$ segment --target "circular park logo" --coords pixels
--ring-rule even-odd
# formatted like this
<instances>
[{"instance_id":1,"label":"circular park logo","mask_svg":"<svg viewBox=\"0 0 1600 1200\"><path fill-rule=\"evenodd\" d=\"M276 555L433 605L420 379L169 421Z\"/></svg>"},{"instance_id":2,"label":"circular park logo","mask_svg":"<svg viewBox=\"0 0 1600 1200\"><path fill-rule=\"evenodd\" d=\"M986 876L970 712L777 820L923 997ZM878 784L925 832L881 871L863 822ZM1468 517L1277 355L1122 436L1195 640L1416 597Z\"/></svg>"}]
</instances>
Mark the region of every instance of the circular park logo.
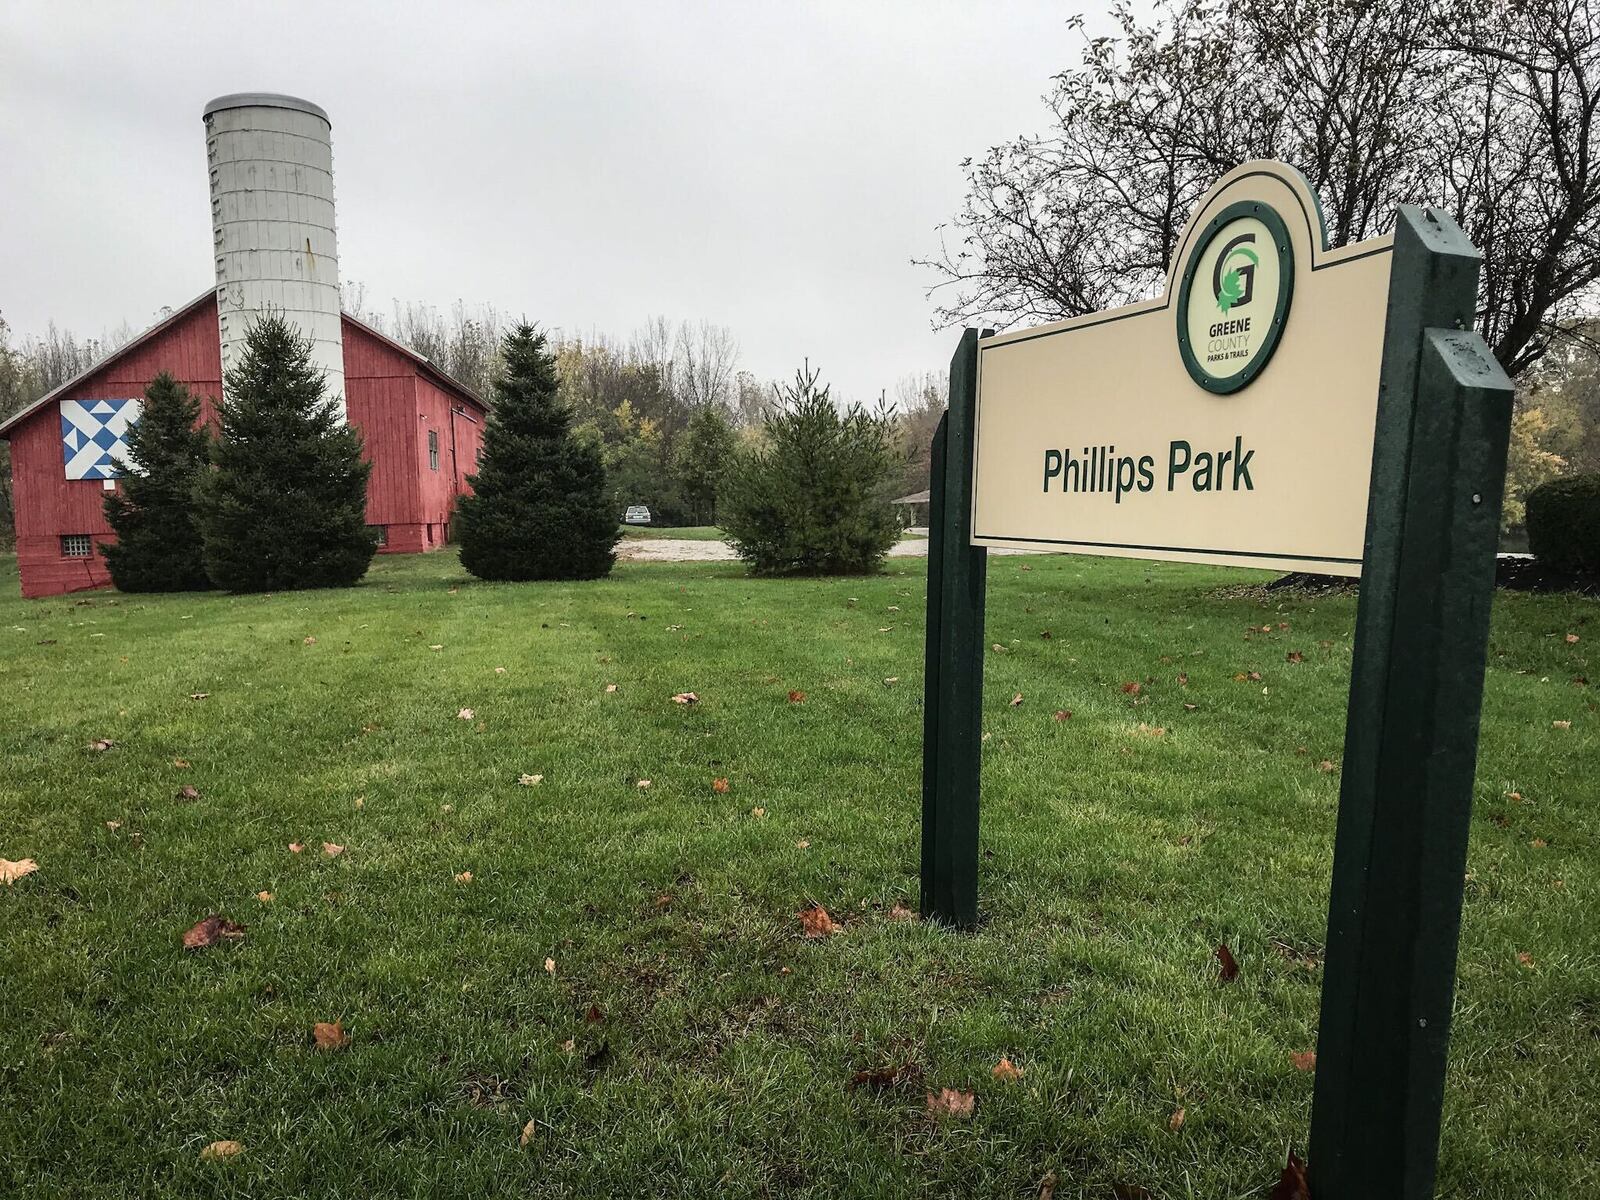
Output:
<instances>
[{"instance_id":1,"label":"circular park logo","mask_svg":"<svg viewBox=\"0 0 1600 1200\"><path fill-rule=\"evenodd\" d=\"M1266 366L1282 333L1293 291L1294 256L1286 225L1268 204L1247 200L1227 207L1201 229L1184 271L1178 302L1177 328L1180 351L1191 378L1210 392L1224 394L1241 390Z\"/></svg>"}]
</instances>

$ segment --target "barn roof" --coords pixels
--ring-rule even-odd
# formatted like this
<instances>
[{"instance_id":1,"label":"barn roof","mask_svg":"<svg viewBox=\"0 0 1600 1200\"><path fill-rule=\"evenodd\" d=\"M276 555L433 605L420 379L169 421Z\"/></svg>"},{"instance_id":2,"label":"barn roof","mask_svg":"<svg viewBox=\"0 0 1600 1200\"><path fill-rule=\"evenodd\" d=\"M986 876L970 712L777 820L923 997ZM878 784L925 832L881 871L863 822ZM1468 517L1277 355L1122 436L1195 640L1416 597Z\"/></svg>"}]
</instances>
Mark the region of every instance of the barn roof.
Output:
<instances>
[{"instance_id":1,"label":"barn roof","mask_svg":"<svg viewBox=\"0 0 1600 1200\"><path fill-rule=\"evenodd\" d=\"M185 318L202 304L214 298L214 289L208 289L102 359L0 422L0 437L7 437L30 416L133 351L153 340ZM488 406L481 396L440 369L426 357L375 329L347 312L341 312L342 319L415 362L427 376L440 386L486 412Z\"/></svg>"}]
</instances>

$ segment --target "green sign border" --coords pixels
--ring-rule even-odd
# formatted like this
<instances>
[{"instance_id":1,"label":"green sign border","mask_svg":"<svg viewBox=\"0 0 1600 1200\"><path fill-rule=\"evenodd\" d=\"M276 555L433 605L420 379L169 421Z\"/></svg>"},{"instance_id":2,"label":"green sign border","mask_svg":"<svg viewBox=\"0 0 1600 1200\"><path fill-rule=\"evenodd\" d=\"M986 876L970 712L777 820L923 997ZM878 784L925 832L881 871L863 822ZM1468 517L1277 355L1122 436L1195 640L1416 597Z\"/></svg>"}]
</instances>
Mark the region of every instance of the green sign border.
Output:
<instances>
[{"instance_id":1,"label":"green sign border","mask_svg":"<svg viewBox=\"0 0 1600 1200\"><path fill-rule=\"evenodd\" d=\"M1208 392L1221 395L1235 393L1251 383L1273 357L1286 324L1295 281L1295 256L1293 243L1285 222L1269 203L1248 200L1233 203L1221 211L1204 227L1185 266L1177 304L1177 337L1182 360L1191 378ZM1188 332L1188 304L1195 272L1201 258L1221 228L1242 217L1254 217L1265 225L1277 246L1280 266L1280 286L1273 318L1259 352L1243 369L1230 376L1214 377L1202 368L1193 351Z\"/></svg>"}]
</instances>

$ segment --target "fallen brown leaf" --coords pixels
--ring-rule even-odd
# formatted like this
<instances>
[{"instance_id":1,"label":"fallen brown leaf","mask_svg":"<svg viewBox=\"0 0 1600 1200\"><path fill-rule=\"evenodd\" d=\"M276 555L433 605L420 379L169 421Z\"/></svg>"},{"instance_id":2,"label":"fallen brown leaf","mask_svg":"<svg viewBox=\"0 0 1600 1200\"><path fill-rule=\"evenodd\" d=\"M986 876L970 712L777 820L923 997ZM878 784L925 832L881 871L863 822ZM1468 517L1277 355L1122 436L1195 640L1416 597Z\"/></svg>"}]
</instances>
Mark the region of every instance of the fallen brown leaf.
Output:
<instances>
[{"instance_id":1,"label":"fallen brown leaf","mask_svg":"<svg viewBox=\"0 0 1600 1200\"><path fill-rule=\"evenodd\" d=\"M292 842L288 844L288 850L292 853L298 854L302 852L304 848L303 843L297 842Z\"/></svg>"},{"instance_id":2,"label":"fallen brown leaf","mask_svg":"<svg viewBox=\"0 0 1600 1200\"><path fill-rule=\"evenodd\" d=\"M761 819L766 816L766 809L763 807L757 806L759 807L754 807L750 810L752 818Z\"/></svg>"},{"instance_id":3,"label":"fallen brown leaf","mask_svg":"<svg viewBox=\"0 0 1600 1200\"><path fill-rule=\"evenodd\" d=\"M532 1141L536 1131L536 1121L533 1119L529 1119L522 1128L519 1138L519 1147L526 1147Z\"/></svg>"},{"instance_id":4,"label":"fallen brown leaf","mask_svg":"<svg viewBox=\"0 0 1600 1200\"><path fill-rule=\"evenodd\" d=\"M996 1080L1006 1083L1018 1082L1023 1077L1025 1070L1014 1065L1008 1057L1003 1056L992 1069L991 1074Z\"/></svg>"},{"instance_id":5,"label":"fallen brown leaf","mask_svg":"<svg viewBox=\"0 0 1600 1200\"><path fill-rule=\"evenodd\" d=\"M176 792L174 798L180 801L192 802L199 799L201 794L195 786L186 784Z\"/></svg>"},{"instance_id":6,"label":"fallen brown leaf","mask_svg":"<svg viewBox=\"0 0 1600 1200\"><path fill-rule=\"evenodd\" d=\"M835 922L825 908L819 904L800 910L798 915L805 937L813 939L822 938L841 932L843 928Z\"/></svg>"},{"instance_id":7,"label":"fallen brown leaf","mask_svg":"<svg viewBox=\"0 0 1600 1200\"><path fill-rule=\"evenodd\" d=\"M1016 692L1009 702L1010 706L1015 707L1020 706L1024 700L1023 694L1020 692Z\"/></svg>"},{"instance_id":8,"label":"fallen brown leaf","mask_svg":"<svg viewBox=\"0 0 1600 1200\"><path fill-rule=\"evenodd\" d=\"M271 891L263 890L256 893L256 897L260 903L271 903L274 899L274 895Z\"/></svg>"},{"instance_id":9,"label":"fallen brown leaf","mask_svg":"<svg viewBox=\"0 0 1600 1200\"><path fill-rule=\"evenodd\" d=\"M1175 1109L1169 1118L1169 1131L1176 1132L1183 1127L1186 1117L1186 1110L1182 1107Z\"/></svg>"},{"instance_id":10,"label":"fallen brown leaf","mask_svg":"<svg viewBox=\"0 0 1600 1200\"><path fill-rule=\"evenodd\" d=\"M796 849L803 850L809 849L810 843L808 839L800 839L795 842Z\"/></svg>"},{"instance_id":11,"label":"fallen brown leaf","mask_svg":"<svg viewBox=\"0 0 1600 1200\"><path fill-rule=\"evenodd\" d=\"M343 1049L349 1045L350 1038L343 1028L341 1019L333 1022L318 1022L314 1024L312 1033L316 1049L320 1051L333 1051Z\"/></svg>"},{"instance_id":12,"label":"fallen brown leaf","mask_svg":"<svg viewBox=\"0 0 1600 1200\"><path fill-rule=\"evenodd\" d=\"M902 903L896 902L891 908L887 917L892 921L904 922L917 920L917 914Z\"/></svg>"},{"instance_id":13,"label":"fallen brown leaf","mask_svg":"<svg viewBox=\"0 0 1600 1200\"><path fill-rule=\"evenodd\" d=\"M473 873L469 870L454 874L454 882L465 885L473 882Z\"/></svg>"},{"instance_id":14,"label":"fallen brown leaf","mask_svg":"<svg viewBox=\"0 0 1600 1200\"><path fill-rule=\"evenodd\" d=\"M303 645L313 645L317 643L317 639L313 636L308 636L303 639Z\"/></svg>"},{"instance_id":15,"label":"fallen brown leaf","mask_svg":"<svg viewBox=\"0 0 1600 1200\"><path fill-rule=\"evenodd\" d=\"M604 1020L604 1012L595 1004L591 1004L587 1010L585 1016L586 1023L598 1023Z\"/></svg>"},{"instance_id":16,"label":"fallen brown leaf","mask_svg":"<svg viewBox=\"0 0 1600 1200\"><path fill-rule=\"evenodd\" d=\"M236 940L243 938L245 927L230 921L218 914L211 914L194 925L182 935L183 948L192 950L208 948L215 945L224 938Z\"/></svg>"},{"instance_id":17,"label":"fallen brown leaf","mask_svg":"<svg viewBox=\"0 0 1600 1200\"><path fill-rule=\"evenodd\" d=\"M457 712L458 719L470 721L474 719L475 715L475 710L468 707L463 707Z\"/></svg>"},{"instance_id":18,"label":"fallen brown leaf","mask_svg":"<svg viewBox=\"0 0 1600 1200\"><path fill-rule=\"evenodd\" d=\"M1135 681L1131 681L1122 683L1121 688L1123 693L1136 696L1141 694L1142 690L1142 685Z\"/></svg>"},{"instance_id":19,"label":"fallen brown leaf","mask_svg":"<svg viewBox=\"0 0 1600 1200\"><path fill-rule=\"evenodd\" d=\"M1230 948L1223 942L1217 946L1214 952L1220 964L1220 980L1224 983L1230 983L1237 978L1240 968Z\"/></svg>"},{"instance_id":20,"label":"fallen brown leaf","mask_svg":"<svg viewBox=\"0 0 1600 1200\"><path fill-rule=\"evenodd\" d=\"M1038 1194L1038 1200L1054 1200L1055 1190L1058 1181L1057 1174L1053 1171L1049 1171L1040 1179Z\"/></svg>"},{"instance_id":21,"label":"fallen brown leaf","mask_svg":"<svg viewBox=\"0 0 1600 1200\"><path fill-rule=\"evenodd\" d=\"M805 692L800 690L791 690L788 694L788 702L792 704L799 704L804 702L806 698Z\"/></svg>"},{"instance_id":22,"label":"fallen brown leaf","mask_svg":"<svg viewBox=\"0 0 1600 1200\"><path fill-rule=\"evenodd\" d=\"M1317 765L1317 770L1322 773L1333 773L1336 769L1335 764L1330 760L1324 760L1320 761Z\"/></svg>"},{"instance_id":23,"label":"fallen brown leaf","mask_svg":"<svg viewBox=\"0 0 1600 1200\"><path fill-rule=\"evenodd\" d=\"M1112 1184L1112 1193L1115 1200L1154 1200L1154 1195L1141 1185L1122 1182L1117 1182Z\"/></svg>"},{"instance_id":24,"label":"fallen brown leaf","mask_svg":"<svg viewBox=\"0 0 1600 1200\"><path fill-rule=\"evenodd\" d=\"M730 787L729 780L725 777L718 777L713 780L712 785L713 792L720 794L728 792Z\"/></svg>"},{"instance_id":25,"label":"fallen brown leaf","mask_svg":"<svg viewBox=\"0 0 1600 1200\"><path fill-rule=\"evenodd\" d=\"M542 774L530 774L524 773L519 776L518 781L519 785L527 787L537 786L543 781L544 777Z\"/></svg>"},{"instance_id":26,"label":"fallen brown leaf","mask_svg":"<svg viewBox=\"0 0 1600 1200\"><path fill-rule=\"evenodd\" d=\"M1530 953L1525 951L1519 951L1516 956L1519 964L1529 969L1533 969L1535 965L1534 961Z\"/></svg>"},{"instance_id":27,"label":"fallen brown leaf","mask_svg":"<svg viewBox=\"0 0 1600 1200\"><path fill-rule=\"evenodd\" d=\"M325 855L329 857L336 857L344 852L345 846L325 841L322 845L322 849Z\"/></svg>"},{"instance_id":28,"label":"fallen brown leaf","mask_svg":"<svg viewBox=\"0 0 1600 1200\"><path fill-rule=\"evenodd\" d=\"M186 769L190 767L190 762L186 759L180 757L173 760L173 766L178 769Z\"/></svg>"},{"instance_id":29,"label":"fallen brown leaf","mask_svg":"<svg viewBox=\"0 0 1600 1200\"><path fill-rule=\"evenodd\" d=\"M1287 1162L1278 1182L1269 1195L1268 1200L1310 1200L1311 1195L1304 1164L1290 1148Z\"/></svg>"},{"instance_id":30,"label":"fallen brown leaf","mask_svg":"<svg viewBox=\"0 0 1600 1200\"><path fill-rule=\"evenodd\" d=\"M89 750L95 752L104 752L109 750L114 747L117 743L110 739L102 739L93 739L88 745Z\"/></svg>"},{"instance_id":31,"label":"fallen brown leaf","mask_svg":"<svg viewBox=\"0 0 1600 1200\"><path fill-rule=\"evenodd\" d=\"M652 781L646 777L641 779L637 780L635 785L637 789L645 790L650 788L652 785Z\"/></svg>"},{"instance_id":32,"label":"fallen brown leaf","mask_svg":"<svg viewBox=\"0 0 1600 1200\"><path fill-rule=\"evenodd\" d=\"M1559 730L1571 730L1571 720L1552 720L1552 728Z\"/></svg>"},{"instance_id":33,"label":"fallen brown leaf","mask_svg":"<svg viewBox=\"0 0 1600 1200\"><path fill-rule=\"evenodd\" d=\"M545 971L553 976L556 972L556 963L553 958L547 957L544 962L544 967Z\"/></svg>"},{"instance_id":34,"label":"fallen brown leaf","mask_svg":"<svg viewBox=\"0 0 1600 1200\"><path fill-rule=\"evenodd\" d=\"M605 690L605 694L615 694L618 690L618 685L614 683L606 685Z\"/></svg>"},{"instance_id":35,"label":"fallen brown leaf","mask_svg":"<svg viewBox=\"0 0 1600 1200\"><path fill-rule=\"evenodd\" d=\"M0 858L0 883L10 886L20 879L35 872L39 869L35 860L31 858L26 858L19 860L11 860Z\"/></svg>"},{"instance_id":36,"label":"fallen brown leaf","mask_svg":"<svg viewBox=\"0 0 1600 1200\"><path fill-rule=\"evenodd\" d=\"M941 1088L937 1094L929 1092L926 1098L926 1110L929 1115L935 1117L970 1118L973 1114L975 1106L975 1096L973 1092L949 1088Z\"/></svg>"},{"instance_id":37,"label":"fallen brown leaf","mask_svg":"<svg viewBox=\"0 0 1600 1200\"><path fill-rule=\"evenodd\" d=\"M1565 635L1565 640L1567 644L1577 644L1580 640L1580 636L1573 633L1569 633Z\"/></svg>"},{"instance_id":38,"label":"fallen brown leaf","mask_svg":"<svg viewBox=\"0 0 1600 1200\"><path fill-rule=\"evenodd\" d=\"M202 701L210 697L208 692L196 692L190 694L190 699L196 701Z\"/></svg>"},{"instance_id":39,"label":"fallen brown leaf","mask_svg":"<svg viewBox=\"0 0 1600 1200\"><path fill-rule=\"evenodd\" d=\"M1071 710L1059 709L1052 714L1053 718L1056 722L1066 722L1072 718L1072 714Z\"/></svg>"},{"instance_id":40,"label":"fallen brown leaf","mask_svg":"<svg viewBox=\"0 0 1600 1200\"><path fill-rule=\"evenodd\" d=\"M695 692L683 692L673 695L671 698L673 702L681 705L691 705L699 702L699 698Z\"/></svg>"},{"instance_id":41,"label":"fallen brown leaf","mask_svg":"<svg viewBox=\"0 0 1600 1200\"><path fill-rule=\"evenodd\" d=\"M1302 1072L1310 1072L1315 1070L1317 1057L1316 1052L1312 1050L1310 1051L1290 1053L1290 1060L1295 1069Z\"/></svg>"},{"instance_id":42,"label":"fallen brown leaf","mask_svg":"<svg viewBox=\"0 0 1600 1200\"><path fill-rule=\"evenodd\" d=\"M237 1141L231 1140L221 1140L212 1142L201 1150L199 1158L203 1161L212 1162L223 1161L237 1155L243 1151L243 1145Z\"/></svg>"}]
</instances>

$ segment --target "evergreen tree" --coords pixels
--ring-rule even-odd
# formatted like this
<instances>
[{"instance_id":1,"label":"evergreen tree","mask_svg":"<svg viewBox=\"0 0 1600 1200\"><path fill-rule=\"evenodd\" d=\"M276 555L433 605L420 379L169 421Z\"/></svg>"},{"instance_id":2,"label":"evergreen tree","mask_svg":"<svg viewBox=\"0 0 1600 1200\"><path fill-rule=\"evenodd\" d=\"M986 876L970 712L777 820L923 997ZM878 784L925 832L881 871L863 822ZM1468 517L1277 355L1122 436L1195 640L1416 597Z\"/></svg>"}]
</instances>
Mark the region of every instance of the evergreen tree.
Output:
<instances>
[{"instance_id":1,"label":"evergreen tree","mask_svg":"<svg viewBox=\"0 0 1600 1200\"><path fill-rule=\"evenodd\" d=\"M605 470L598 445L573 436L570 409L558 399L558 372L544 335L524 321L504 337L491 412L485 429L482 464L470 481L476 494L460 500L453 525L463 566L479 578L510 581L591 579L606 576L614 564L619 515L607 499Z\"/></svg>"},{"instance_id":2,"label":"evergreen tree","mask_svg":"<svg viewBox=\"0 0 1600 1200\"><path fill-rule=\"evenodd\" d=\"M708 405L697 412L690 420L677 448L675 466L678 483L687 506L690 524L709 525L715 523L720 488L736 448L736 435L723 409L716 405Z\"/></svg>"},{"instance_id":3,"label":"evergreen tree","mask_svg":"<svg viewBox=\"0 0 1600 1200\"><path fill-rule=\"evenodd\" d=\"M163 371L146 388L140 417L125 435L130 460L118 490L104 496L104 511L118 542L100 547L116 587L125 592L159 592L201 590L209 587L195 511L195 490L207 465L210 437L206 428L197 428L201 407L185 386Z\"/></svg>"},{"instance_id":4,"label":"evergreen tree","mask_svg":"<svg viewBox=\"0 0 1600 1200\"><path fill-rule=\"evenodd\" d=\"M217 586L237 592L352 585L365 574L376 548L376 539L365 523L366 487L371 465L362 460L360 434L342 421L325 394L325 375L311 360L312 342L278 314L267 314L252 323L241 360L226 373L220 437L213 448L214 471L204 478L200 492L200 520L207 573Z\"/></svg>"},{"instance_id":5,"label":"evergreen tree","mask_svg":"<svg viewBox=\"0 0 1600 1200\"><path fill-rule=\"evenodd\" d=\"M874 572L898 537L899 523L888 501L903 458L896 453L888 413L870 413L854 403L842 414L808 365L790 386L779 389L775 411L766 419L763 444L738 451L720 493L720 519L730 542L756 573L854 574Z\"/></svg>"}]
</instances>

